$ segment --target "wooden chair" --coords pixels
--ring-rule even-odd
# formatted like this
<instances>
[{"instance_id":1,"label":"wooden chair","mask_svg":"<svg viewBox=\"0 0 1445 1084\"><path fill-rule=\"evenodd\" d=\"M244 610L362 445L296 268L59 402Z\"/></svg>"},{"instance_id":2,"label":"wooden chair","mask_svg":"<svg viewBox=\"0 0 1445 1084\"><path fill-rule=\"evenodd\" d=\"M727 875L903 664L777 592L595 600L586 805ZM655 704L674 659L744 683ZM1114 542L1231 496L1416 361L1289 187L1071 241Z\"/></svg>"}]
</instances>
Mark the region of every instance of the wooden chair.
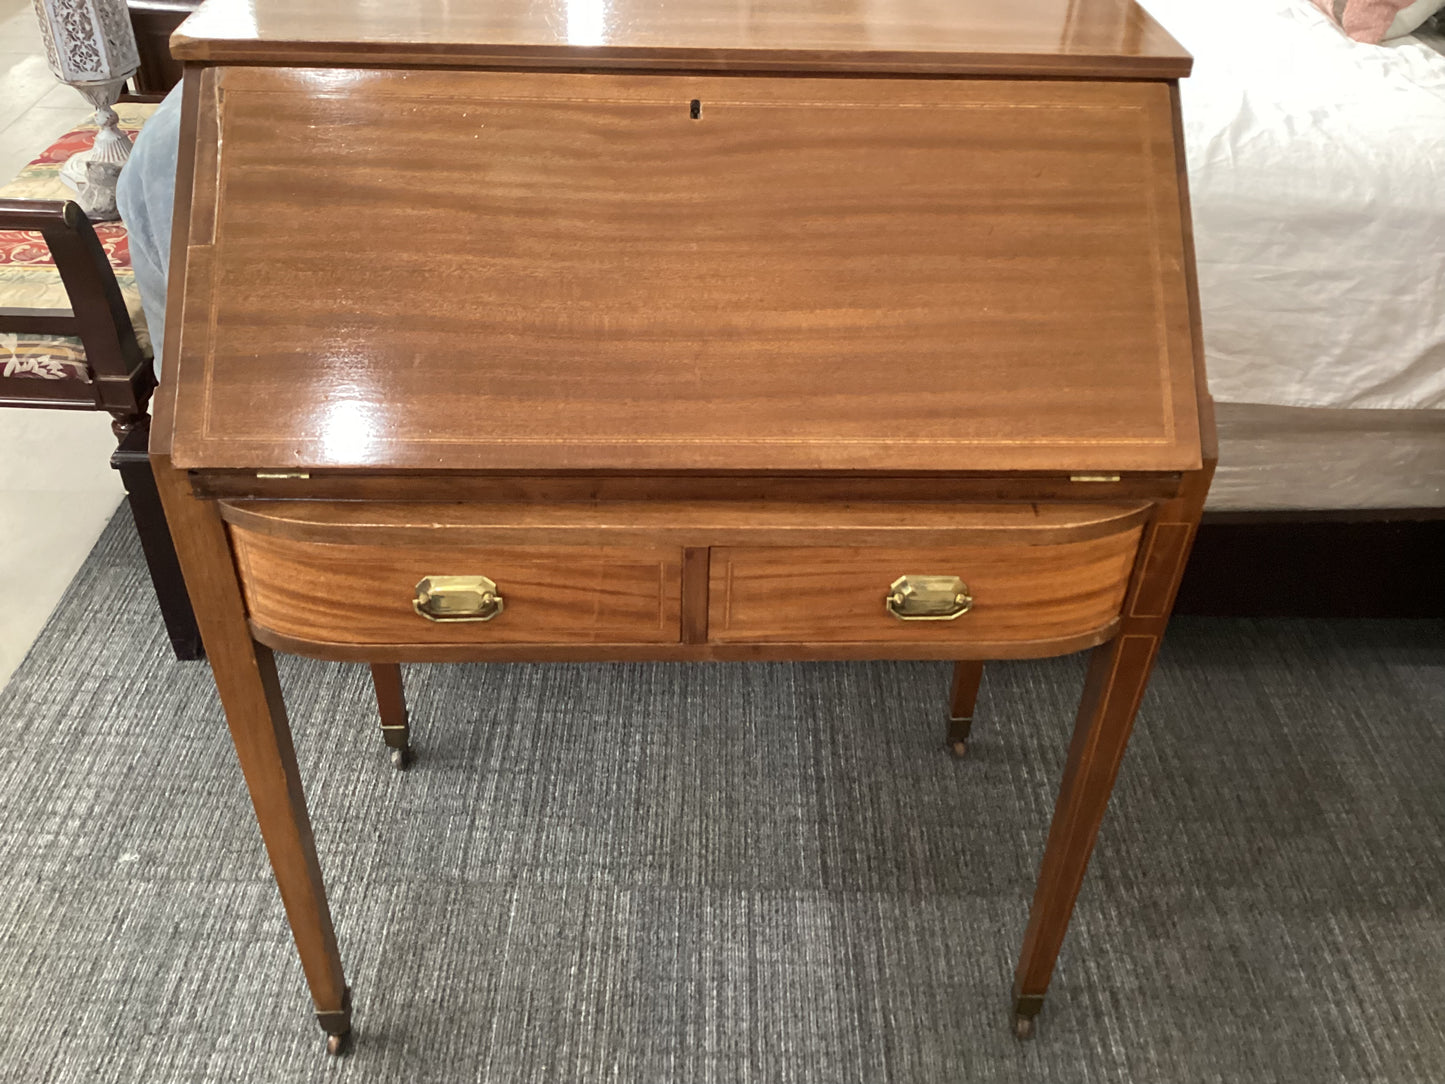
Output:
<instances>
[{"instance_id":1,"label":"wooden chair","mask_svg":"<svg viewBox=\"0 0 1445 1084\"><path fill-rule=\"evenodd\" d=\"M106 411L119 445L110 462L121 474L171 643L178 659L199 659L204 653L147 456L150 419L147 406L155 384L151 355L137 335L132 314L102 240L77 204L59 199L0 198L0 239L8 243L8 270L31 276L20 298L41 298L41 306L18 304L7 293L18 279L0 280L0 406ZM59 278L69 310L53 303L59 292L44 280L53 272ZM113 251L120 245L118 226L107 226Z\"/></svg>"},{"instance_id":2,"label":"wooden chair","mask_svg":"<svg viewBox=\"0 0 1445 1084\"><path fill-rule=\"evenodd\" d=\"M135 101L158 101L179 82L182 74L182 65L170 55L169 38L185 19L199 7L201 0L127 0L128 13L137 44L140 66L131 81L132 89L129 99Z\"/></svg>"}]
</instances>

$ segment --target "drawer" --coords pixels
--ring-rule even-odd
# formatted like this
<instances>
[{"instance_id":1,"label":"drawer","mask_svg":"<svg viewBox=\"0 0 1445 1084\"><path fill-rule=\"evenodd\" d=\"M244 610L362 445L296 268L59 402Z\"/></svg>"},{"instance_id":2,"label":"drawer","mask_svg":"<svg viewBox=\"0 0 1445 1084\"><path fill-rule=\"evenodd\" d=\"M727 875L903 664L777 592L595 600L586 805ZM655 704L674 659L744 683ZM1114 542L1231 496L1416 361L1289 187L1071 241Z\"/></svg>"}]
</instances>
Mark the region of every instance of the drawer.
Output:
<instances>
[{"instance_id":1,"label":"drawer","mask_svg":"<svg viewBox=\"0 0 1445 1084\"><path fill-rule=\"evenodd\" d=\"M280 537L231 523L230 532L249 616L254 625L292 640L337 644L546 644L559 645L676 643L680 637L681 593L681 550L669 547L594 545L474 545L321 541ZM487 620L430 620L416 612L419 583L432 580L430 606L444 611L449 601L476 602L466 591L450 593L441 577L485 577L494 583L502 608Z\"/></svg>"},{"instance_id":2,"label":"drawer","mask_svg":"<svg viewBox=\"0 0 1445 1084\"><path fill-rule=\"evenodd\" d=\"M708 638L717 643L967 643L1001 645L1080 638L1108 629L1118 617L1134 564L1142 527L1135 525L1098 537L1070 541L906 547L718 547L711 551ZM940 587L943 607L954 597L946 581L956 576L962 598L952 609L963 613L900 617L890 610L887 600L901 588Z\"/></svg>"},{"instance_id":3,"label":"drawer","mask_svg":"<svg viewBox=\"0 0 1445 1084\"><path fill-rule=\"evenodd\" d=\"M295 649L328 645L363 651L369 645L586 649L633 646L661 657L739 657L768 644L894 644L899 651L948 656L947 645L964 643L1005 657L1072 649L1111 631L1131 573L1148 503L1031 504L597 501L548 504L489 502L221 501L250 619L265 642ZM884 604L901 576L916 590L927 577L958 577L969 608L954 620L899 619ZM473 612L489 585L502 602L496 615ZM418 601L447 615L474 619L435 621L418 613ZM487 578L471 593L444 578Z\"/></svg>"}]
</instances>

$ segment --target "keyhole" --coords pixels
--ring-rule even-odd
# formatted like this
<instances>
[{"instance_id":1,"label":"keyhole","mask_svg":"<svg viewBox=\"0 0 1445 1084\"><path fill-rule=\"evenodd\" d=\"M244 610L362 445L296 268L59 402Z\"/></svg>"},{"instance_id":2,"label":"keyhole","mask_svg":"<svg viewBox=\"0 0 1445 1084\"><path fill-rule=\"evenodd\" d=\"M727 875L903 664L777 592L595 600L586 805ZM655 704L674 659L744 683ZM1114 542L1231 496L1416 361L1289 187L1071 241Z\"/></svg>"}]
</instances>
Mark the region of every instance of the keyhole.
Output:
<instances>
[{"instance_id":1,"label":"keyhole","mask_svg":"<svg viewBox=\"0 0 1445 1084\"><path fill-rule=\"evenodd\" d=\"M701 117L701 104L700 100L695 99L690 102L690 118L698 121Z\"/></svg>"}]
</instances>

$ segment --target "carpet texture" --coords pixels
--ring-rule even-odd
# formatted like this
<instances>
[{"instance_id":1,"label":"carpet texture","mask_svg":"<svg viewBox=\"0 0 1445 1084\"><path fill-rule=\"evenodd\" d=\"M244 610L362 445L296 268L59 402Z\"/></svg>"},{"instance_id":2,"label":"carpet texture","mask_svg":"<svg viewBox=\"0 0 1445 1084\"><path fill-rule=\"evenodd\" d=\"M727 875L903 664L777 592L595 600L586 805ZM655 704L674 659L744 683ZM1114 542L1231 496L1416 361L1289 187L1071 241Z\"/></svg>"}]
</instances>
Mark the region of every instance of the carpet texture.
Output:
<instances>
[{"instance_id":1,"label":"carpet texture","mask_svg":"<svg viewBox=\"0 0 1445 1084\"><path fill-rule=\"evenodd\" d=\"M1019 1045L1008 1030L1007 993L1083 672L1081 657L988 668L968 761L956 764L940 748L950 667L941 664L471 665L405 667L419 761L403 775L385 757L364 667L283 658L281 672L356 1013L355 1052L327 1061L206 665L172 661L125 513L111 525L0 702L0 1080L9 1082L436 1081L740 1084L961 1081L1441 1081L1445 1064L1445 623L1178 620L1145 702L1035 1040Z\"/></svg>"}]
</instances>

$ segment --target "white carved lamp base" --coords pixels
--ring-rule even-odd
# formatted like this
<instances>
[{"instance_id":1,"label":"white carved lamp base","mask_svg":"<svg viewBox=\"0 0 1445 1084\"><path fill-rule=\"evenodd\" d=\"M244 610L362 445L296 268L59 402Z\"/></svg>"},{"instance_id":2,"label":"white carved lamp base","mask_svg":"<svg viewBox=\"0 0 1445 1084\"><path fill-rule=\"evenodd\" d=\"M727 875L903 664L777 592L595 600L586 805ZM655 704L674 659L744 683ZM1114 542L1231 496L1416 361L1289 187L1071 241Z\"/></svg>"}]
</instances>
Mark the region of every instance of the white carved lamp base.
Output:
<instances>
[{"instance_id":1,"label":"white carved lamp base","mask_svg":"<svg viewBox=\"0 0 1445 1084\"><path fill-rule=\"evenodd\" d=\"M132 146L129 136L118 127L118 117L112 106L122 91L125 79L118 79L100 83L77 85L76 89L96 107L95 122L99 125L92 150L74 155L61 167L60 178L77 192L77 201L92 221L111 221L119 218L116 202L116 185L120 171L129 157Z\"/></svg>"}]
</instances>

